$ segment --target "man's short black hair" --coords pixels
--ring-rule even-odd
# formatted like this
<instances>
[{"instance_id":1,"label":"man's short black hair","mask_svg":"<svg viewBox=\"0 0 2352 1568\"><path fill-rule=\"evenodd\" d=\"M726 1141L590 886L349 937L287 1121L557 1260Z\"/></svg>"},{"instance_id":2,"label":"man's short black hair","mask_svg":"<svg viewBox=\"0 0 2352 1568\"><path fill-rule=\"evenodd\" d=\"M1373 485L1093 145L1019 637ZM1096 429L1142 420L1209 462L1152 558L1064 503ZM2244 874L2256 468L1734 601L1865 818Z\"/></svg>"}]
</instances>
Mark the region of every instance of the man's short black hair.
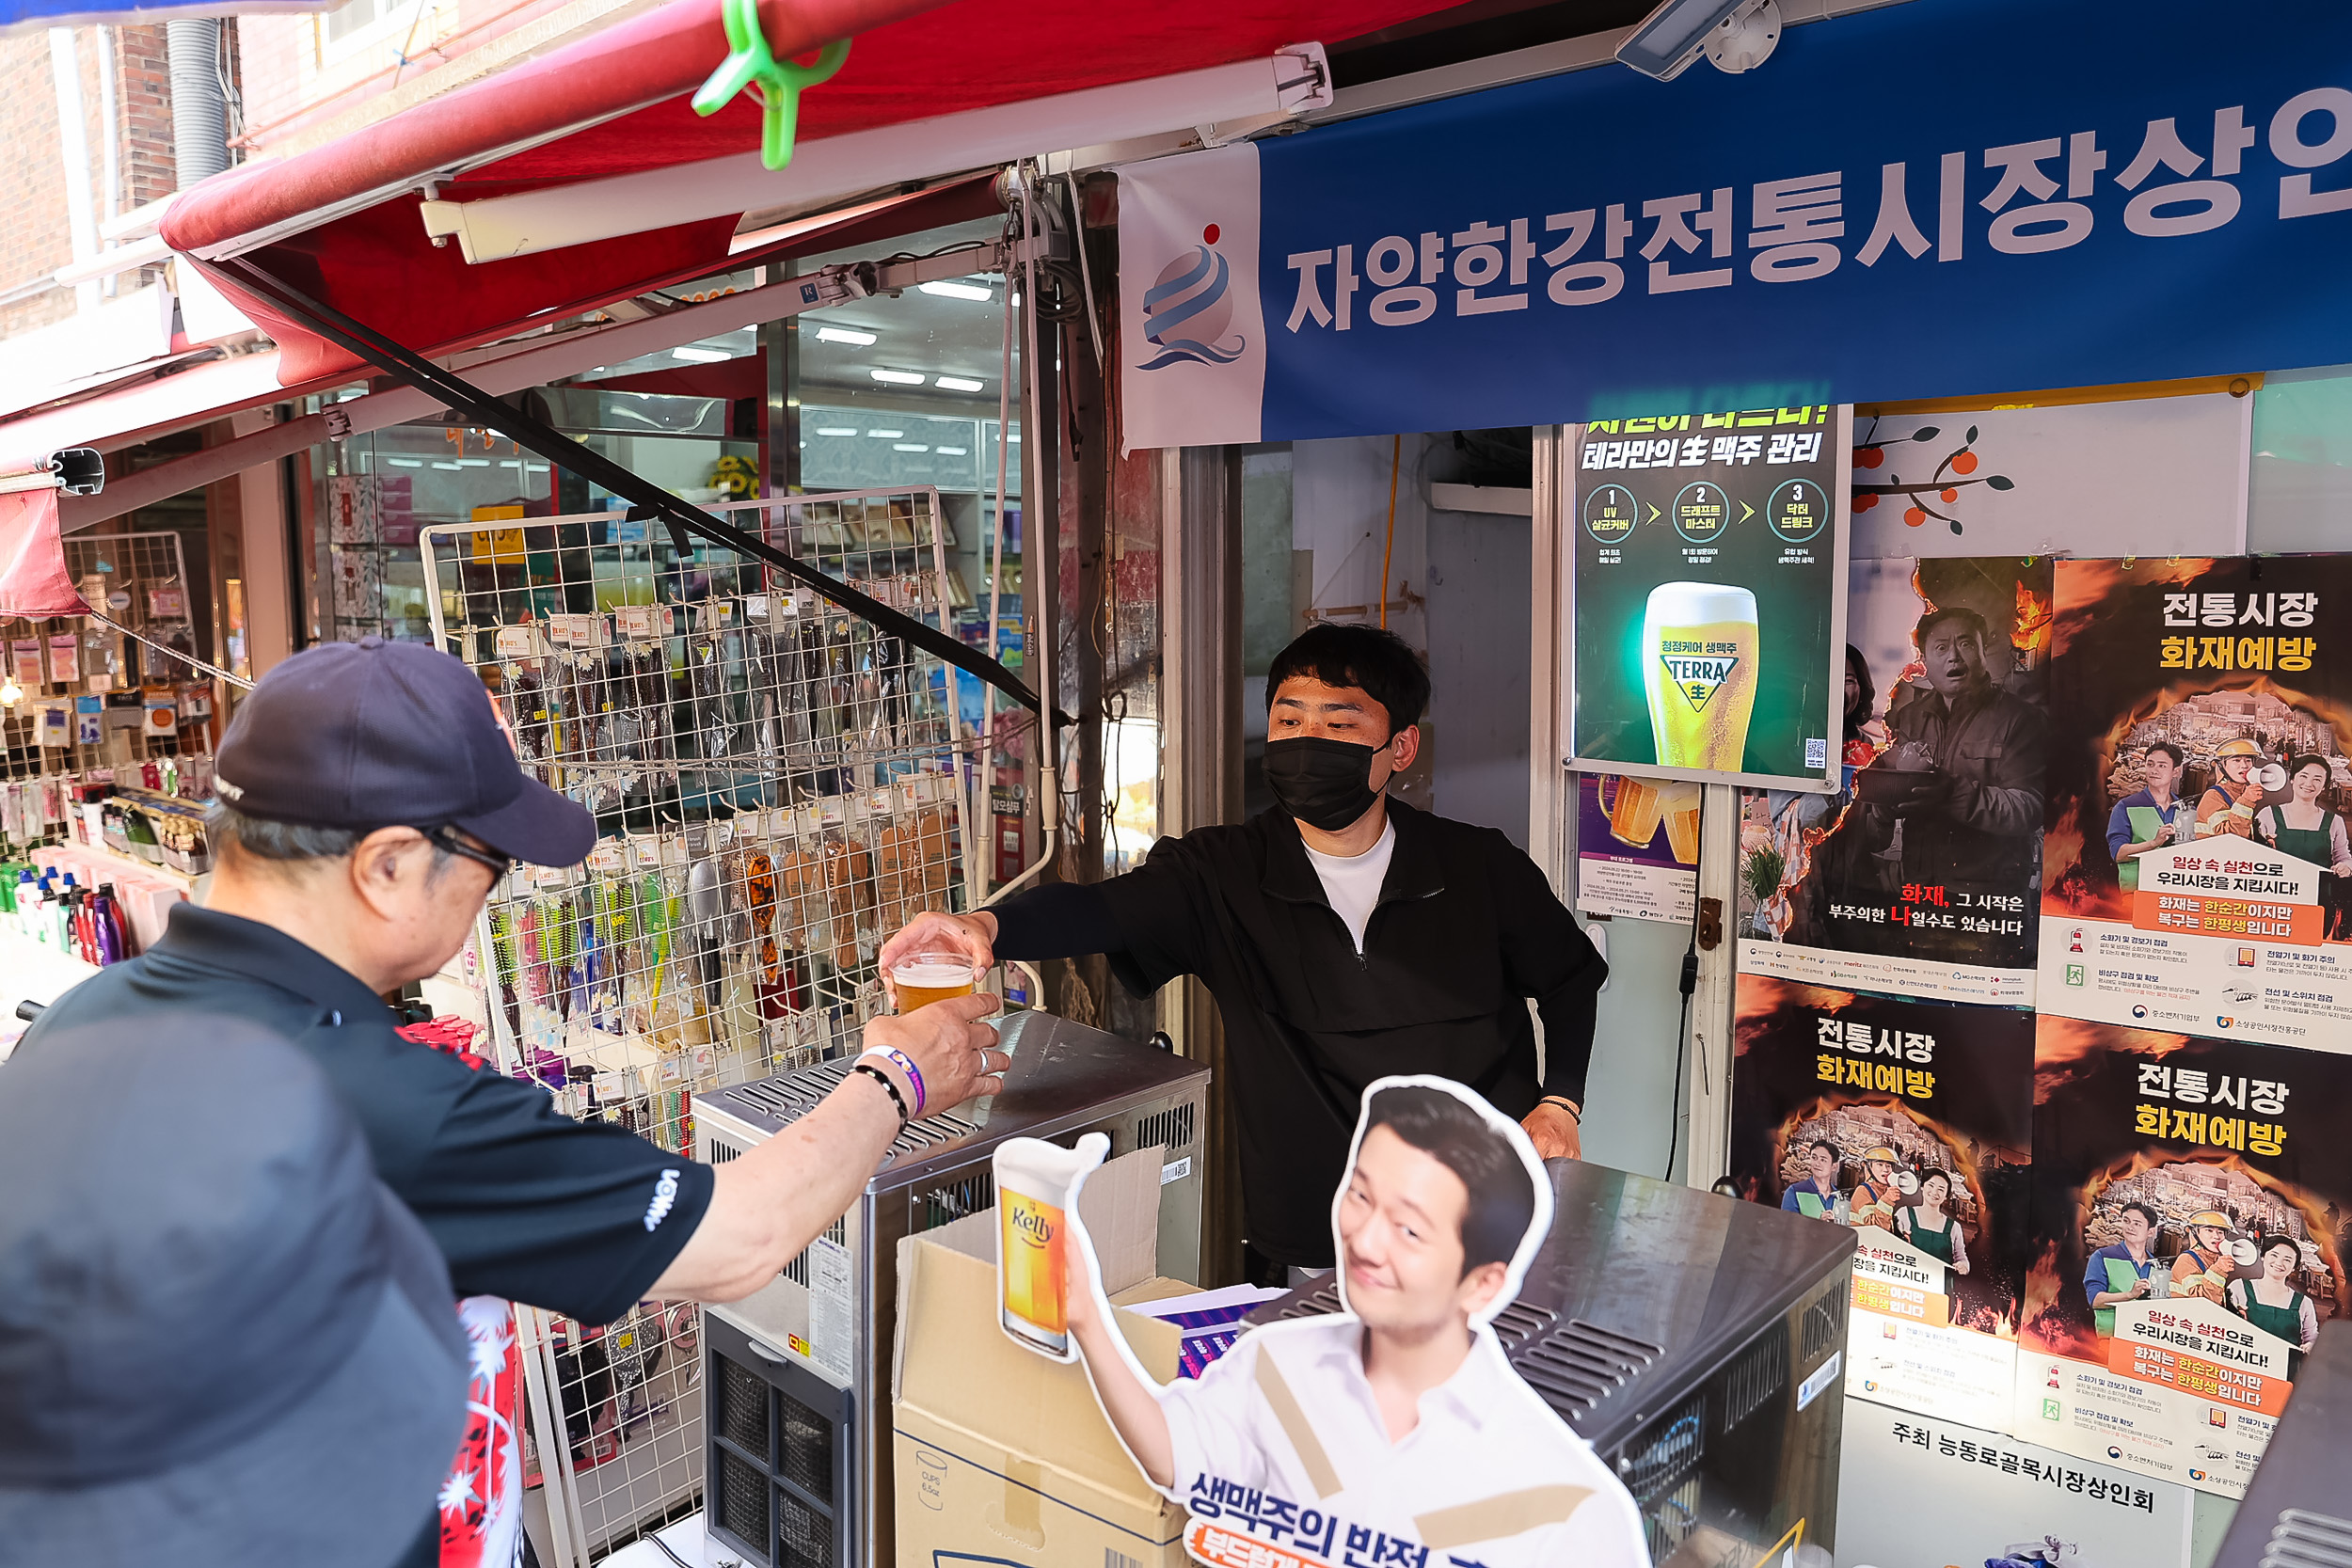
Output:
<instances>
[{"instance_id":1,"label":"man's short black hair","mask_svg":"<svg viewBox=\"0 0 2352 1568\"><path fill-rule=\"evenodd\" d=\"M2169 755L2176 768L2185 767L2186 760L2185 752L2181 746L2169 740L2159 739L2150 743L2143 749L2143 758L2150 753L2161 752Z\"/></svg>"},{"instance_id":2,"label":"man's short black hair","mask_svg":"<svg viewBox=\"0 0 2352 1568\"><path fill-rule=\"evenodd\" d=\"M1489 1262L1510 1262L1534 1217L1535 1198L1532 1180L1512 1144L1470 1105L1447 1091L1422 1086L1398 1086L1374 1095L1367 1115L1366 1132L1385 1125L1406 1143L1432 1156L1461 1179L1468 1192L1468 1205L1462 1224L1463 1276Z\"/></svg>"},{"instance_id":3,"label":"man's short black hair","mask_svg":"<svg viewBox=\"0 0 2352 1568\"><path fill-rule=\"evenodd\" d=\"M1954 607L1932 610L1919 619L1915 629L1915 647L1922 653L1933 629L1948 622L1958 622L1975 632L1980 642L1990 635L1989 626L1983 616L1972 610Z\"/></svg>"},{"instance_id":4,"label":"man's short black hair","mask_svg":"<svg viewBox=\"0 0 2352 1568\"><path fill-rule=\"evenodd\" d=\"M2119 1222L2123 1213L2136 1211L2142 1214L2153 1229L2160 1229L2163 1224L2162 1215L2150 1204L2136 1199L2125 1203L2118 1212Z\"/></svg>"},{"instance_id":5,"label":"man's short black hair","mask_svg":"<svg viewBox=\"0 0 2352 1568\"><path fill-rule=\"evenodd\" d=\"M1322 623L1311 626L1276 656L1269 670L1266 693L1269 709L1282 683L1303 675L1333 687L1360 689L1386 710L1391 735L1418 721L1427 705L1431 682L1421 657L1398 635L1377 626Z\"/></svg>"},{"instance_id":6,"label":"man's short black hair","mask_svg":"<svg viewBox=\"0 0 2352 1568\"><path fill-rule=\"evenodd\" d=\"M1809 1149L1820 1149L1829 1151L1842 1162L1843 1158L1842 1150L1835 1141L1825 1137L1813 1140L1809 1146Z\"/></svg>"}]
</instances>

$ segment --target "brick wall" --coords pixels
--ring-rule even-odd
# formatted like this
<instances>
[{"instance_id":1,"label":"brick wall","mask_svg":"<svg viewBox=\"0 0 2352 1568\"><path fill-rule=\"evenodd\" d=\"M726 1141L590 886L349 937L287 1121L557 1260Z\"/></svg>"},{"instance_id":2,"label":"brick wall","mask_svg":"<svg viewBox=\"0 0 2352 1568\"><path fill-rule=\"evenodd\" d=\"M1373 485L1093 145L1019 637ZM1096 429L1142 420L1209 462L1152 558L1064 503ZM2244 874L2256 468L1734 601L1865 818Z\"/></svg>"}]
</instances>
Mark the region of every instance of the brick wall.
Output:
<instances>
[{"instance_id":1,"label":"brick wall","mask_svg":"<svg viewBox=\"0 0 2352 1568\"><path fill-rule=\"evenodd\" d=\"M0 37L0 294L8 293L72 261L67 189L49 40L44 30ZM118 167L115 211L119 214L168 195L175 187L165 27L159 24L116 28L113 65ZM95 27L74 29L95 217L105 218L104 103L101 74L107 61ZM0 337L11 336L72 314L76 296L71 289L54 289L0 304ZM154 273L122 274L119 289L141 287Z\"/></svg>"}]
</instances>

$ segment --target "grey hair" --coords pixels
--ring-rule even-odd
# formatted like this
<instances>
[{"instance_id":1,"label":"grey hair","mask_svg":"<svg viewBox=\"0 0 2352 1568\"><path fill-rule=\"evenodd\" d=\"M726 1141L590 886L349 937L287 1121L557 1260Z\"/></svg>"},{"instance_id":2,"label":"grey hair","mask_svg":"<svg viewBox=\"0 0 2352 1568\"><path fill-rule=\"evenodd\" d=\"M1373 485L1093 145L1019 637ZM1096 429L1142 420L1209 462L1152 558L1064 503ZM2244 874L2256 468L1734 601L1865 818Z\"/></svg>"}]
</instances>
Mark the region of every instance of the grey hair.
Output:
<instances>
[{"instance_id":1,"label":"grey hair","mask_svg":"<svg viewBox=\"0 0 2352 1568\"><path fill-rule=\"evenodd\" d=\"M216 858L224 846L233 842L240 851L261 860L288 865L349 857L367 835L368 830L298 824L247 816L216 798L207 805L205 820L208 843ZM437 880L454 856L438 843L432 843L433 857L427 879Z\"/></svg>"}]
</instances>

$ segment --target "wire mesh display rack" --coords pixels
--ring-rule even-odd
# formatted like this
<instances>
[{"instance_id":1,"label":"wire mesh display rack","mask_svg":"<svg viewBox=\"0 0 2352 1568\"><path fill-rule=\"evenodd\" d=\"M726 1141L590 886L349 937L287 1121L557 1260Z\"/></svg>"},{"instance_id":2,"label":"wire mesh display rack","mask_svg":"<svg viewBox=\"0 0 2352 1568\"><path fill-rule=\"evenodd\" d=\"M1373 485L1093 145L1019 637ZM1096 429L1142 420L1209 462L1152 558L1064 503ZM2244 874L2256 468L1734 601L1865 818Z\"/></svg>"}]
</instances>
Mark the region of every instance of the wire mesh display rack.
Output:
<instances>
[{"instance_id":1,"label":"wire mesh display rack","mask_svg":"<svg viewBox=\"0 0 2352 1568\"><path fill-rule=\"evenodd\" d=\"M498 1066L546 1085L569 1116L609 1120L691 1158L695 1094L854 1051L860 1025L889 1005L873 961L881 941L922 908L963 906L979 771L957 722L957 684L973 678L829 603L757 559L615 513L428 526L419 535L435 642L476 667L529 771L596 813L601 837L580 867L517 866L491 895L474 943ZM692 1307L650 1301L604 1330L527 1308L518 1311L531 1433L557 1560L578 1565L691 1504L700 1488L703 1405ZM912 617L946 624L948 580L934 488L825 494L714 508L770 545Z\"/></svg>"}]
</instances>

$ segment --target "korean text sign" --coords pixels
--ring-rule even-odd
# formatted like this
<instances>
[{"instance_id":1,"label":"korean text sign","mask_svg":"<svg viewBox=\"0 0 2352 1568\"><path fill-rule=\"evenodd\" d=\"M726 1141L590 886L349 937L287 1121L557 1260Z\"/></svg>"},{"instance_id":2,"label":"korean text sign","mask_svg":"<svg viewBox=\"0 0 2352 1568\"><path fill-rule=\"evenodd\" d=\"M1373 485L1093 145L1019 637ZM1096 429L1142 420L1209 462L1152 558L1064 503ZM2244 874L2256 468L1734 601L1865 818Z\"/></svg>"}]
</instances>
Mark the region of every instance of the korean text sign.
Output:
<instances>
[{"instance_id":1,"label":"korean text sign","mask_svg":"<svg viewBox=\"0 0 2352 1568\"><path fill-rule=\"evenodd\" d=\"M1572 747L1578 767L1682 779L1725 778L1821 790L1836 776L1830 745L1843 624L1849 409L1811 405L1598 420L1578 433L1573 506L1574 701Z\"/></svg>"},{"instance_id":2,"label":"korean text sign","mask_svg":"<svg viewBox=\"0 0 2352 1568\"><path fill-rule=\"evenodd\" d=\"M2352 215L2352 10L2328 0L2292 0L2223 17L2185 0L2150 0L2120 29L2108 8L2023 0L1926 0L1788 30L1766 68L1734 77L1703 69L1663 85L1608 65L1125 170L1139 204L1121 203L1127 440L1136 447L1549 423L1726 408L1870 402L2215 374L2352 359L2352 301L2339 282ZM1789 113L1789 104L1836 104L1835 114Z\"/></svg>"}]
</instances>

